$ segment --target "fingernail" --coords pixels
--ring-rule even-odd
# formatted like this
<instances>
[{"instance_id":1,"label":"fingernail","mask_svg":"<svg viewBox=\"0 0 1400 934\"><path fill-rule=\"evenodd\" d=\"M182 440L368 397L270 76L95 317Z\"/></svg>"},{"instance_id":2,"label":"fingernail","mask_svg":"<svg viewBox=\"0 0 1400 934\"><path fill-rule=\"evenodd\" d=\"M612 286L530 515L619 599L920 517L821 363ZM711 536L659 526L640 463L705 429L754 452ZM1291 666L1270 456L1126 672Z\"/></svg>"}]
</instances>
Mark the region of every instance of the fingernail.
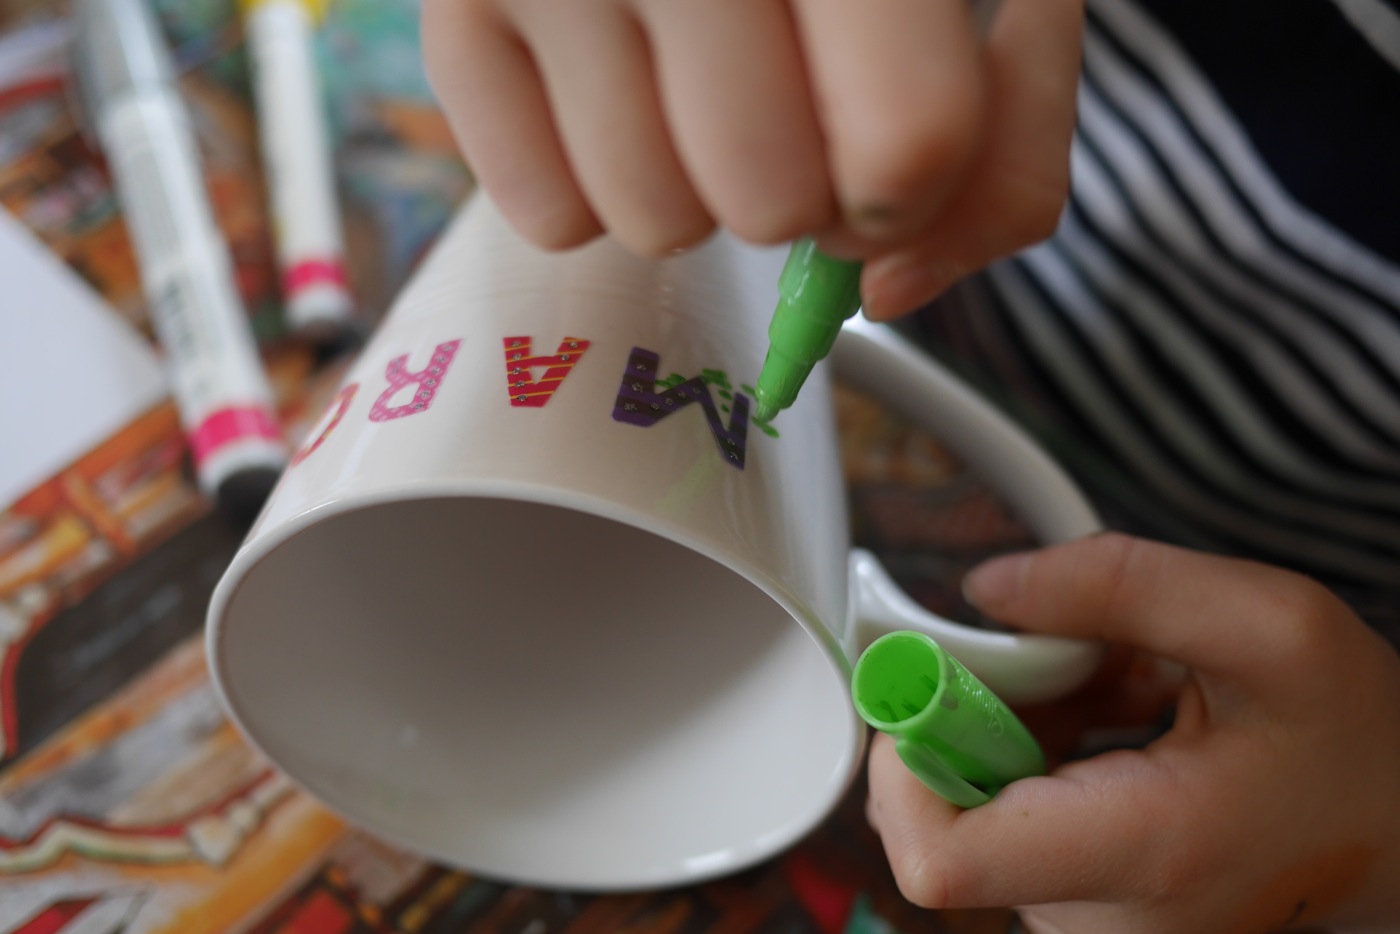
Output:
<instances>
[{"instance_id":1,"label":"fingernail","mask_svg":"<svg viewBox=\"0 0 1400 934\"><path fill-rule=\"evenodd\" d=\"M905 314L931 301L968 272L966 268L954 263L912 259L907 257L896 257L867 264L869 283L866 296L866 313L871 318L881 320Z\"/></svg>"},{"instance_id":2,"label":"fingernail","mask_svg":"<svg viewBox=\"0 0 1400 934\"><path fill-rule=\"evenodd\" d=\"M975 567L963 578L962 591L964 598L975 607L984 610L999 604L1005 604L1020 596L1024 590L1032 556L1028 554L1011 554L990 559Z\"/></svg>"}]
</instances>

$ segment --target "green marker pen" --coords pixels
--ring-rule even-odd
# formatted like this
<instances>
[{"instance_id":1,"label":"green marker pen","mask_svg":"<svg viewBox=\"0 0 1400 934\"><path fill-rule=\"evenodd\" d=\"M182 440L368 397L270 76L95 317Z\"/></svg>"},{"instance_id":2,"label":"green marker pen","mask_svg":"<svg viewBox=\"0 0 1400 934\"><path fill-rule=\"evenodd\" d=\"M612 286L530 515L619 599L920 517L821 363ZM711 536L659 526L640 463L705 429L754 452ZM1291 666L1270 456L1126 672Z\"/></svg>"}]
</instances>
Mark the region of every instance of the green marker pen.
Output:
<instances>
[{"instance_id":1,"label":"green marker pen","mask_svg":"<svg viewBox=\"0 0 1400 934\"><path fill-rule=\"evenodd\" d=\"M821 253L811 239L804 238L794 243L779 278L779 301L768 331L770 346L755 387L755 421L767 422L793 403L813 367L829 353L845 320L860 308L859 283L862 263L839 260Z\"/></svg>"},{"instance_id":2,"label":"green marker pen","mask_svg":"<svg viewBox=\"0 0 1400 934\"><path fill-rule=\"evenodd\" d=\"M1006 785L1020 778L1046 774L1046 763L1037 742L1007 706L933 639L917 632L899 631L875 639L857 661L852 674L852 696L857 713L873 727L894 737L900 759L926 786L954 804L968 809L985 803Z\"/></svg>"},{"instance_id":3,"label":"green marker pen","mask_svg":"<svg viewBox=\"0 0 1400 934\"><path fill-rule=\"evenodd\" d=\"M861 262L839 260L822 253L809 238L795 241L778 281L780 297L769 328L769 349L755 387L755 421L768 422L784 409L792 405L813 367L830 353L842 324L860 308L859 282L862 268ZM967 0L978 35L985 36L1002 0Z\"/></svg>"}]
</instances>

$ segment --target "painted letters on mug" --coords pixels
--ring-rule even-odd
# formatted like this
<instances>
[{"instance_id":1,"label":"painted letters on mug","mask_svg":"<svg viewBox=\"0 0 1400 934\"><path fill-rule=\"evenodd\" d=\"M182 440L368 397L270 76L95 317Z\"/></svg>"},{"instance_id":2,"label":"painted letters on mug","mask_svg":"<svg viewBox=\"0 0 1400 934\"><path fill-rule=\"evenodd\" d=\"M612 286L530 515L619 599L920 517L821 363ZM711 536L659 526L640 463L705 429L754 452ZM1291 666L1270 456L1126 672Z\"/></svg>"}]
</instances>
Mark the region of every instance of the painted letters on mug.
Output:
<instances>
[{"instance_id":1,"label":"painted letters on mug","mask_svg":"<svg viewBox=\"0 0 1400 934\"><path fill-rule=\"evenodd\" d=\"M733 396L733 408L728 429L723 425L720 414L703 376L693 377L660 392L656 391L656 380L660 359L658 354L640 347L633 347L620 383L612 415L614 420L647 428L673 413L696 401L700 404L725 461L741 470L744 466L748 424L749 399L741 393Z\"/></svg>"},{"instance_id":2,"label":"painted letters on mug","mask_svg":"<svg viewBox=\"0 0 1400 934\"><path fill-rule=\"evenodd\" d=\"M724 461L743 471L745 465L750 407L749 395L734 391L726 372L710 368L688 379L677 373L658 379L660 356L655 351L633 346L611 411L614 421L649 428L667 416L698 402ZM502 338L510 406L544 408L592 343L577 337L564 337L553 355L532 356L532 338L526 335ZM391 358L384 371L388 386L378 395L367 416L371 422L390 421L427 411L443 383L462 343L461 339L437 343L427 364L416 372L407 369L410 353ZM330 402L323 417L324 427L302 445L292 458L291 466L296 466L321 447L347 413L361 385L357 382L342 387ZM411 387L412 395L402 404L390 406L396 394ZM764 424L758 427L776 438L777 432ZM546 368L537 380L531 368ZM730 414L727 428L722 413ZM741 387L752 395L751 386ZM711 389L720 396L717 403Z\"/></svg>"},{"instance_id":3,"label":"painted letters on mug","mask_svg":"<svg viewBox=\"0 0 1400 934\"><path fill-rule=\"evenodd\" d=\"M411 372L406 369L408 358L406 354L393 358L386 367L385 377L389 385L378 398L371 409L369 419L376 422L390 420L417 414L428 409L458 350L462 340L458 339L438 344L434 350L428 364L419 371ZM410 401L391 408L388 404L400 390L411 385L416 386Z\"/></svg>"},{"instance_id":4,"label":"painted letters on mug","mask_svg":"<svg viewBox=\"0 0 1400 934\"><path fill-rule=\"evenodd\" d=\"M566 336L559 344L555 354L546 356L531 356L532 339L528 335L503 338L508 391L511 405L518 407L544 407L590 345L589 341ZM534 380L532 370L539 367L547 368L539 380Z\"/></svg>"}]
</instances>

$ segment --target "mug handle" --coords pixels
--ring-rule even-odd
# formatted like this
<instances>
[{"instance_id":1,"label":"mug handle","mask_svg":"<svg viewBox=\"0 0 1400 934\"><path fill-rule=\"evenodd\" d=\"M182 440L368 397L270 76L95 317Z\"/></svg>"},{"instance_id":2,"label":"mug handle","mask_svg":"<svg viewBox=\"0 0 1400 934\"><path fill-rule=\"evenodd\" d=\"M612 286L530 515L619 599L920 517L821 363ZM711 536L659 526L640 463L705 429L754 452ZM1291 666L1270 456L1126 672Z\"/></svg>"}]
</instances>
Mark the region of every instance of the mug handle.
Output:
<instances>
[{"instance_id":1,"label":"mug handle","mask_svg":"<svg viewBox=\"0 0 1400 934\"><path fill-rule=\"evenodd\" d=\"M1090 503L1066 472L1032 439L976 391L890 328L856 315L843 328L830 359L840 380L880 399L893 410L934 435L982 479L1044 543L1051 544L1100 532L1102 525ZM854 607L848 656L853 660L875 639L893 630L910 629L928 634L1010 705L1037 703L1060 698L1083 684L1098 667L1105 646L1096 641L985 630L954 622L929 611L906 595L869 551L855 549L849 559L850 590Z\"/></svg>"}]
</instances>

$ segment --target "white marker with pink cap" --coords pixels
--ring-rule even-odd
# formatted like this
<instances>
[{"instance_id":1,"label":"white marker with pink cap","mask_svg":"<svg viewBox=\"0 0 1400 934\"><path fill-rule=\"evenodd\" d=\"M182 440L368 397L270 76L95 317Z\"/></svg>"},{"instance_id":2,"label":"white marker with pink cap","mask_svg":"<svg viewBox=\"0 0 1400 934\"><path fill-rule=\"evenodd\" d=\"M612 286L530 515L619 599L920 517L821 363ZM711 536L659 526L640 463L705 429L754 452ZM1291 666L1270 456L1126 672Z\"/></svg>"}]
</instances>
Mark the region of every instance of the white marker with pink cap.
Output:
<instances>
[{"instance_id":1,"label":"white marker with pink cap","mask_svg":"<svg viewBox=\"0 0 1400 934\"><path fill-rule=\"evenodd\" d=\"M293 332L331 341L352 332L353 300L344 263L343 237L322 90L314 58L314 28L324 13L325 0L244 0L243 5L265 169L269 183L286 323Z\"/></svg>"},{"instance_id":2,"label":"white marker with pink cap","mask_svg":"<svg viewBox=\"0 0 1400 934\"><path fill-rule=\"evenodd\" d=\"M273 394L259 358L243 302L235 286L232 261L209 204L191 120L174 81L174 70L152 12L142 0L79 0L75 5L76 66L84 103L110 165L126 223L131 231L151 318L160 341L201 488L239 518L249 517L259 508L286 463L287 453L276 419Z\"/></svg>"}]
</instances>

